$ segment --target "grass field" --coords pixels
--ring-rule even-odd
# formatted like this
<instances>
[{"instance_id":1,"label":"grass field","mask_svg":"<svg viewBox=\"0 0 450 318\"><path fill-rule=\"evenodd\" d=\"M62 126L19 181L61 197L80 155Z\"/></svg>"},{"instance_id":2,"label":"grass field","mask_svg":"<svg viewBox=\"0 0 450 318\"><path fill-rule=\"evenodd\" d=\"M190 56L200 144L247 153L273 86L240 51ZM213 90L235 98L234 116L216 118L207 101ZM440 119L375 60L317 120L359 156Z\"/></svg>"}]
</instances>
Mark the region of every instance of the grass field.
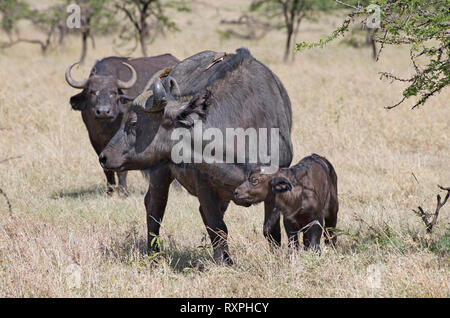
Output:
<instances>
[{"instance_id":1,"label":"grass field","mask_svg":"<svg viewBox=\"0 0 450 318\"><path fill-rule=\"evenodd\" d=\"M386 48L380 62L373 62L369 48L356 49L336 43L323 49L309 50L297 55L294 63L281 64L284 41L282 32L273 31L260 41L221 40L216 31L222 18L237 16L247 3L240 1L207 1L193 4L193 13L180 14L175 19L181 31L158 39L148 50L153 55L169 52L181 59L206 49L233 52L240 47L248 47L254 56L270 67L282 80L291 98L293 111L294 163L313 152L326 156L335 166L338 176L340 208L338 222L340 233L336 249L322 246L322 256L303 251L289 256L284 233L282 250L271 252L262 234L263 210L262 205L246 208L231 205L224 217L230 233L230 250L236 264L232 267L217 266L212 260L212 250L198 210L198 200L185 192L171 191L161 234L163 253L157 258L145 253L146 237L144 198L147 184L138 171L129 173L130 197L110 196L105 195L106 182L95 153L91 146L79 112L72 111L68 101L77 91L64 82L64 70L79 57L79 38L68 38L63 46L42 57L37 46L19 45L0 53L0 186L10 199L13 211L10 215L5 199L0 196L0 297L347 297L449 297L450 204L443 208L432 237L426 237L423 222L411 210L419 205L432 212L436 203L437 185L450 186L450 90L446 90L419 109L411 111L412 101L389 112L382 107L398 102L403 85L379 80L378 71L391 71L404 76L412 72L407 48ZM77 80L85 77L96 59L125 51L115 50L113 38L97 38L96 49L90 50L87 63L72 73ZM324 16L315 22L305 22L300 29L299 40L316 40L328 33L339 20L335 17ZM210 3L224 7L219 12Z\"/></svg>"}]
</instances>

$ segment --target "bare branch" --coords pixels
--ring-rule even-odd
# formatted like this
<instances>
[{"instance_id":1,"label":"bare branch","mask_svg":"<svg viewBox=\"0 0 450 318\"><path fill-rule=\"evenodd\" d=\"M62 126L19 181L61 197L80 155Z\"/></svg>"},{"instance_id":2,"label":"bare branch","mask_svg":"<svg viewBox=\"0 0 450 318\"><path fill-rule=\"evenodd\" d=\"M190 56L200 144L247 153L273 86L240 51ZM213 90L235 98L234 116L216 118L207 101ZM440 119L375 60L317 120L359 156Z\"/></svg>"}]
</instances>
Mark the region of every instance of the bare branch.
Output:
<instances>
[{"instance_id":1,"label":"bare branch","mask_svg":"<svg viewBox=\"0 0 450 318\"><path fill-rule=\"evenodd\" d=\"M0 164L3 163L4 163L11 160L18 159L22 157L23 157L23 155L19 155L19 156L10 157L0 160Z\"/></svg>"},{"instance_id":2,"label":"bare branch","mask_svg":"<svg viewBox=\"0 0 450 318\"><path fill-rule=\"evenodd\" d=\"M443 187L439 185L437 186L442 190L447 191L447 193L444 200L442 201L441 202L441 197L438 193L437 198L437 203L436 207L435 212L431 221L431 223L429 219L430 217L431 216L426 214L421 206L417 207L419 211L412 210L421 217L423 221L426 226L427 233L431 235L433 228L437 221L439 214L441 208L445 205L448 200L450 196L450 187Z\"/></svg>"},{"instance_id":3,"label":"bare branch","mask_svg":"<svg viewBox=\"0 0 450 318\"><path fill-rule=\"evenodd\" d=\"M360 10L362 8L360 7L359 7L349 4L343 2L338 0L335 0L335 2L337 2L339 4L352 8L356 10Z\"/></svg>"},{"instance_id":4,"label":"bare branch","mask_svg":"<svg viewBox=\"0 0 450 318\"><path fill-rule=\"evenodd\" d=\"M412 171L412 175L418 184L419 184L419 181L413 172Z\"/></svg>"},{"instance_id":5,"label":"bare branch","mask_svg":"<svg viewBox=\"0 0 450 318\"><path fill-rule=\"evenodd\" d=\"M248 30L248 34L241 34L233 30L229 29L225 32L234 36L245 39L253 39L258 40L264 37L269 31L273 29L273 26L269 23L261 21L250 15L244 12L238 19L232 20L228 20L222 19L219 23L226 25L240 25L245 26Z\"/></svg>"},{"instance_id":6,"label":"bare branch","mask_svg":"<svg viewBox=\"0 0 450 318\"><path fill-rule=\"evenodd\" d=\"M10 215L12 216L13 212L12 210L12 206L9 200L9 199L4 191L0 188L0 194L3 195L6 201Z\"/></svg>"}]
</instances>

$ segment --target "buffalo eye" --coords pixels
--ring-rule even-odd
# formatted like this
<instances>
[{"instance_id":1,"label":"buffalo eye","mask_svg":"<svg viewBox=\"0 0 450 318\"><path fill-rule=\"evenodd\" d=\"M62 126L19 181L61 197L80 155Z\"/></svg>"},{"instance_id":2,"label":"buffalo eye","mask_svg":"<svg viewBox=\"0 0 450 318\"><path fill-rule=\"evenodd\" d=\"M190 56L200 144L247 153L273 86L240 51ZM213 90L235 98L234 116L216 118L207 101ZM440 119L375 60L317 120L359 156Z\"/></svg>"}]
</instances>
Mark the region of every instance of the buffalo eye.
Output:
<instances>
[{"instance_id":1,"label":"buffalo eye","mask_svg":"<svg viewBox=\"0 0 450 318\"><path fill-rule=\"evenodd\" d=\"M137 125L137 120L133 119L131 120L129 120L126 126L126 129L127 133L133 132L134 133L136 129Z\"/></svg>"},{"instance_id":2,"label":"buffalo eye","mask_svg":"<svg viewBox=\"0 0 450 318\"><path fill-rule=\"evenodd\" d=\"M259 182L260 181L256 178L250 178L250 180L249 180L251 184L251 185L256 186Z\"/></svg>"}]
</instances>

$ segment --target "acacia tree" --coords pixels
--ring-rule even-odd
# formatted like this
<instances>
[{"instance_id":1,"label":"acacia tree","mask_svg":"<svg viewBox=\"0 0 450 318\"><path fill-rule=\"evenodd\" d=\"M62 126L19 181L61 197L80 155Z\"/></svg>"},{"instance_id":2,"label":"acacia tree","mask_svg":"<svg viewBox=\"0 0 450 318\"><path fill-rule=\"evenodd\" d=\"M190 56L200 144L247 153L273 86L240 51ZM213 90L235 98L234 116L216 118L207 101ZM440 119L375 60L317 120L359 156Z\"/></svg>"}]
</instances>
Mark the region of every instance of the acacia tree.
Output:
<instances>
[{"instance_id":1,"label":"acacia tree","mask_svg":"<svg viewBox=\"0 0 450 318\"><path fill-rule=\"evenodd\" d=\"M141 0L121 0L114 3L117 9L125 14L127 23L122 28L120 35L120 39L124 42L128 42L132 40L136 40L136 47L139 42L143 56L148 56L147 44L153 42L158 34L163 34L167 31L177 31L178 29L176 25L169 17L166 13L167 8L174 7L180 11L187 11L188 9L184 1Z\"/></svg>"},{"instance_id":2,"label":"acacia tree","mask_svg":"<svg viewBox=\"0 0 450 318\"><path fill-rule=\"evenodd\" d=\"M10 40L12 40L13 35L18 32L17 25L18 21L26 17L29 13L29 7L27 3L22 1L14 0L0 0L0 8L1 18L0 25L1 29L5 32Z\"/></svg>"},{"instance_id":3,"label":"acacia tree","mask_svg":"<svg viewBox=\"0 0 450 318\"><path fill-rule=\"evenodd\" d=\"M292 51L292 58L294 58L292 47L295 45L300 25L304 18L312 18L315 12L322 10L327 10L331 8L330 3L325 0L254 0L250 6L250 11L259 13L274 25L275 28L281 29L285 29L286 34L286 38L284 56L284 61L288 60Z\"/></svg>"},{"instance_id":4,"label":"acacia tree","mask_svg":"<svg viewBox=\"0 0 450 318\"><path fill-rule=\"evenodd\" d=\"M55 36L58 30L58 26L64 18L64 13L63 6L59 5L54 5L43 10L32 9L27 2L18 0L0 0L0 8L1 20L0 24L1 28L8 36L8 42L0 43L0 48L7 48L15 45L19 43L23 43L36 44L40 46L43 53L46 53L52 42L53 37ZM40 37L34 38L26 38L21 36L18 26L18 22L22 20L26 20L30 22L44 34L44 38Z\"/></svg>"},{"instance_id":5,"label":"acacia tree","mask_svg":"<svg viewBox=\"0 0 450 318\"><path fill-rule=\"evenodd\" d=\"M263 21L248 13L244 12L236 19L226 20L228 19L223 19L219 22L224 25L229 25L238 26L247 29L242 33L238 33L232 29L228 29L224 31L218 30L218 32L222 38L226 39L233 36L241 39L252 40L258 40L264 37L273 27L269 22Z\"/></svg>"},{"instance_id":6,"label":"acacia tree","mask_svg":"<svg viewBox=\"0 0 450 318\"><path fill-rule=\"evenodd\" d=\"M450 84L450 9L450 0L373 0L370 4L378 6L368 9L359 5L354 5L338 0L334 0L340 4L354 9L344 21L330 36L315 43L304 42L297 44L296 50L300 51L306 48L322 47L340 36L344 36L358 17L366 17L373 18L374 8L380 11L380 20L378 26L378 31L373 36L374 41L381 45L377 55L377 59L386 45L408 45L410 49L410 59L415 71L410 78L402 78L388 72L380 72L381 78L387 78L393 81L401 81L409 84L403 92L403 97L397 104L385 107L389 109L396 107L409 98L414 97L418 98L412 109L424 104L432 96L440 92ZM361 22L366 24L372 20L365 19ZM418 60L422 58L422 63Z\"/></svg>"},{"instance_id":7,"label":"acacia tree","mask_svg":"<svg viewBox=\"0 0 450 318\"><path fill-rule=\"evenodd\" d=\"M76 4L80 7L81 12L80 27L79 32L81 35L81 50L80 63L84 61L87 54L88 44L88 39L91 39L94 47L94 37L95 33L103 32L114 28L116 24L114 20L114 14L110 6L113 0L76 0ZM68 0L68 4L72 3L72 1Z\"/></svg>"},{"instance_id":8,"label":"acacia tree","mask_svg":"<svg viewBox=\"0 0 450 318\"><path fill-rule=\"evenodd\" d=\"M374 39L374 35L379 30L376 28L368 28L365 24L361 24L352 28L350 34L343 42L355 47L370 46L372 53L373 60L377 60L377 52L378 52L376 43ZM351 7L357 6L368 7L372 1L368 0L347 0L349 3L342 4L333 0L328 0L333 2L336 6L335 8L340 10L349 8L347 5ZM359 38L361 33L365 33L365 39L361 42Z\"/></svg>"}]
</instances>

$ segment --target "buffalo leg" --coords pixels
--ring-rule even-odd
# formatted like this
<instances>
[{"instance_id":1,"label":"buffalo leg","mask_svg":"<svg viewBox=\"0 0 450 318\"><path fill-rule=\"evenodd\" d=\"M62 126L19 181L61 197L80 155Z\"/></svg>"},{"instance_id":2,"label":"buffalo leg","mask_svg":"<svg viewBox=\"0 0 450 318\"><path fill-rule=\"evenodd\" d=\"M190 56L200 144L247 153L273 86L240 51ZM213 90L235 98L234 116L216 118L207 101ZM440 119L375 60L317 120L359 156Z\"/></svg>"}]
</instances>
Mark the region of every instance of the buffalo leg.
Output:
<instances>
[{"instance_id":1,"label":"buffalo leg","mask_svg":"<svg viewBox=\"0 0 450 318\"><path fill-rule=\"evenodd\" d=\"M274 202L270 201L264 201L264 210L265 214L264 219L263 233L267 240L275 247L281 246L281 238L280 217L280 213L274 207Z\"/></svg>"},{"instance_id":2,"label":"buffalo leg","mask_svg":"<svg viewBox=\"0 0 450 318\"><path fill-rule=\"evenodd\" d=\"M150 254L152 251L159 252L159 247L153 239L158 235L163 218L168 198L169 188L173 179L167 167L163 167L150 171L150 178L149 187L145 199L145 204L147 215L147 226L148 250Z\"/></svg>"},{"instance_id":3,"label":"buffalo leg","mask_svg":"<svg viewBox=\"0 0 450 318\"><path fill-rule=\"evenodd\" d=\"M325 230L324 234L325 238L325 242L326 244L330 244L331 243L333 247L334 245L335 247L337 239L336 235L333 230L334 229L336 228L337 220L337 211L332 210L332 211L328 212L331 213L326 217L325 218Z\"/></svg>"},{"instance_id":4,"label":"buffalo leg","mask_svg":"<svg viewBox=\"0 0 450 318\"><path fill-rule=\"evenodd\" d=\"M320 254L320 241L322 234L322 223L324 222L320 222L320 225L316 223L304 230L303 239L304 246L305 250L311 249L316 252Z\"/></svg>"},{"instance_id":5,"label":"buffalo leg","mask_svg":"<svg viewBox=\"0 0 450 318\"><path fill-rule=\"evenodd\" d=\"M329 205L325 207L326 210L324 211L325 219L325 232L324 230L325 241L326 245L331 243L333 247L334 246L336 245L337 238L335 233L334 232L335 227L336 229L337 221L337 217L339 206L337 199L335 199L334 200L335 196L331 196L331 198L328 204Z\"/></svg>"},{"instance_id":6,"label":"buffalo leg","mask_svg":"<svg viewBox=\"0 0 450 318\"><path fill-rule=\"evenodd\" d=\"M114 192L114 187L116 183L115 180L115 176L113 171L105 170L104 169L104 173L107 179L107 194L110 195Z\"/></svg>"},{"instance_id":7,"label":"buffalo leg","mask_svg":"<svg viewBox=\"0 0 450 318\"><path fill-rule=\"evenodd\" d=\"M223 219L224 213L228 205L221 201L209 190L207 186L201 186L198 192L198 196L200 203L200 212L210 238L213 247L214 255L214 259L216 263L221 264L232 265L233 263L229 253L227 239L228 231Z\"/></svg>"},{"instance_id":8,"label":"buffalo leg","mask_svg":"<svg viewBox=\"0 0 450 318\"><path fill-rule=\"evenodd\" d=\"M126 180L128 171L124 171L123 172L119 172L117 173L118 177L118 188L119 192L125 195L126 197L128 194L127 184Z\"/></svg>"},{"instance_id":9,"label":"buffalo leg","mask_svg":"<svg viewBox=\"0 0 450 318\"><path fill-rule=\"evenodd\" d=\"M286 218L284 218L283 221L285 229L288 239L288 246L290 250L296 250L299 248L298 235L298 231L296 227Z\"/></svg>"}]
</instances>

